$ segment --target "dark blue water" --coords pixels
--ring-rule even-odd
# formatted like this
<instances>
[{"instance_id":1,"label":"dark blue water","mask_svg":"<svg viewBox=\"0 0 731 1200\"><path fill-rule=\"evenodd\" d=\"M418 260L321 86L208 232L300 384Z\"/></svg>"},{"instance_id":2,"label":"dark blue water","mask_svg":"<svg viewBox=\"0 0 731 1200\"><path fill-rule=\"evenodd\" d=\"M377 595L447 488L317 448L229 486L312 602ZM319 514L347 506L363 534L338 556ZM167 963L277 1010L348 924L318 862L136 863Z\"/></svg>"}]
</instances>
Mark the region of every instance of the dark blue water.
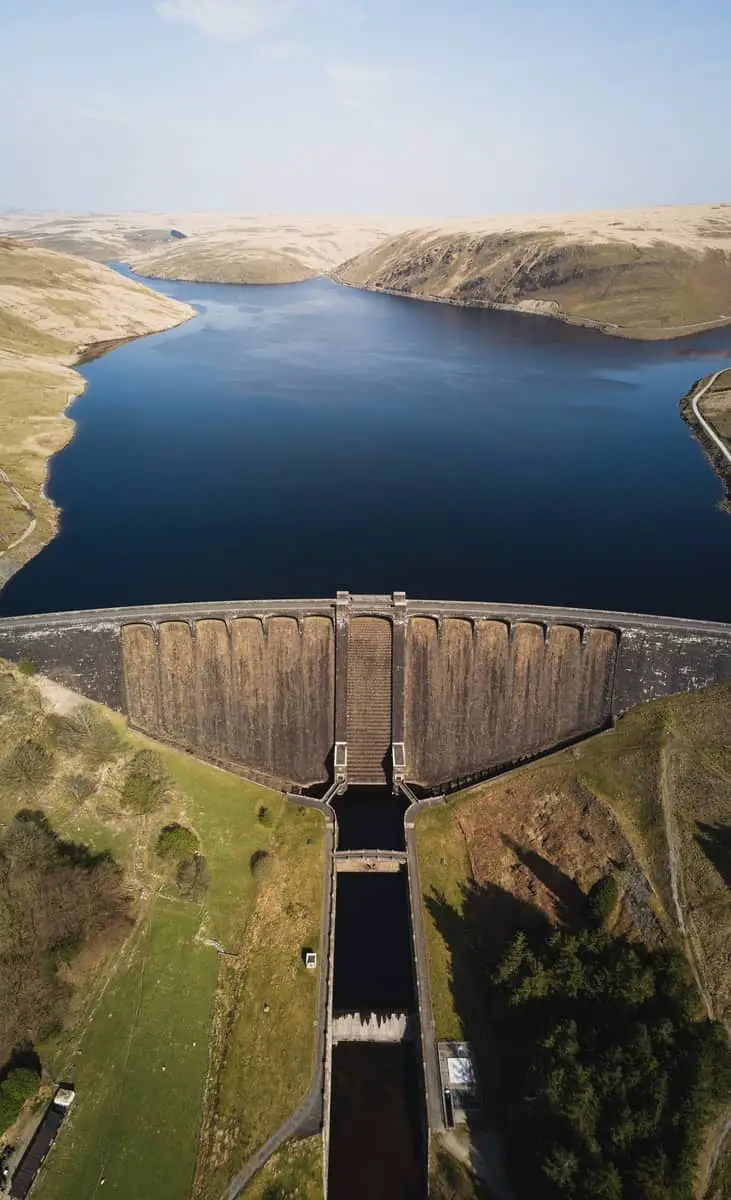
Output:
<instances>
[{"instance_id":1,"label":"dark blue water","mask_svg":"<svg viewBox=\"0 0 731 1200\"><path fill-rule=\"evenodd\" d=\"M678 415L678 401L693 381L731 359L731 330L673 343L632 343L534 318L431 305L349 290L321 280L291 286L257 288L158 282L157 289L195 303L201 316L181 328L122 347L83 368L90 388L72 407L77 435L52 463L49 493L62 510L61 534L1 593L0 609L4 614L150 602L330 595L340 588L362 593L406 590L411 596L564 604L729 619L731 615L731 518L718 510L721 487Z\"/></svg>"}]
</instances>

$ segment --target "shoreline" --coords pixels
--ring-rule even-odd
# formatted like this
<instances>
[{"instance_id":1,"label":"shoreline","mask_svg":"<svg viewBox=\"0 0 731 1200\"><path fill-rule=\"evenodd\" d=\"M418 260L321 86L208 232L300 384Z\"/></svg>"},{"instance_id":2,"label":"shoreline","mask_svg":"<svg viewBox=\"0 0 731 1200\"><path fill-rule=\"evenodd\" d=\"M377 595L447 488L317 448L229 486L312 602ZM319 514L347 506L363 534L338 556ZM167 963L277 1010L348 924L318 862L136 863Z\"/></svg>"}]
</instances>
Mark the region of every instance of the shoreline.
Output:
<instances>
[{"instance_id":1,"label":"shoreline","mask_svg":"<svg viewBox=\"0 0 731 1200\"><path fill-rule=\"evenodd\" d=\"M37 515L31 503L21 497L30 520L28 526L21 536L0 552L0 592L8 582L49 544L57 534L61 510L47 493L51 463L56 456L68 447L75 434L77 424L69 414L69 408L85 393L89 381L76 369L126 344L177 328L198 316L194 309L190 314L162 329L151 330L118 338L92 342L80 345L68 358L52 358L55 366L72 372L73 379L63 406L56 415L59 425L67 434L62 443L56 447L46 460L44 474L37 496L49 508L50 534L40 541L29 556L18 559L6 556L34 532L37 526ZM9 477L2 479L13 493L20 495Z\"/></svg>"},{"instance_id":2,"label":"shoreline","mask_svg":"<svg viewBox=\"0 0 731 1200\"><path fill-rule=\"evenodd\" d=\"M328 272L311 272L299 278L288 280L258 280L254 281L238 280L217 280L209 278L186 278L180 275L168 276L149 273L143 273L127 260L120 260L124 266L128 267L135 280L152 280L158 282L179 282L189 284L215 285L226 287L255 287L294 286L318 279L330 277Z\"/></svg>"},{"instance_id":3,"label":"shoreline","mask_svg":"<svg viewBox=\"0 0 731 1200\"><path fill-rule=\"evenodd\" d=\"M698 334L731 327L731 315L696 324L652 329L642 329L596 319L568 314L559 308L556 301L540 301L511 304L499 302L471 302L431 295L419 295L377 285L348 283L336 270L311 273L301 278L292 280L224 281L207 278L186 279L180 276L167 276L140 273L130 262L125 262L136 279L163 282L178 282L231 287L287 287L326 279L338 285L356 290L393 296L399 298L474 310L511 312L518 315L550 319L574 327L591 329L606 336L638 341L680 341ZM545 306L532 308L531 304Z\"/></svg>"},{"instance_id":4,"label":"shoreline","mask_svg":"<svg viewBox=\"0 0 731 1200\"><path fill-rule=\"evenodd\" d=\"M330 272L325 277L342 286L375 294L384 294L408 300L439 304L468 309L488 311L504 311L534 318L544 318L577 327L588 328L608 336L637 341L677 341L696 334L731 327L731 315L691 326L675 326L654 330L643 330L601 321L588 317L573 316L559 309L552 310L548 306L556 304L556 301L534 302L545 304L547 308L537 309L498 302L468 302L447 297L415 294L371 284L351 284L335 272Z\"/></svg>"},{"instance_id":5,"label":"shoreline","mask_svg":"<svg viewBox=\"0 0 731 1200\"><path fill-rule=\"evenodd\" d=\"M699 445L713 472L721 484L723 495L718 507L724 512L731 515L731 464L715 443L709 437L697 418L694 409L693 402L705 388L711 380L724 370L731 372L731 366L713 375L706 376L696 381L679 403L679 414L694 439Z\"/></svg>"}]
</instances>

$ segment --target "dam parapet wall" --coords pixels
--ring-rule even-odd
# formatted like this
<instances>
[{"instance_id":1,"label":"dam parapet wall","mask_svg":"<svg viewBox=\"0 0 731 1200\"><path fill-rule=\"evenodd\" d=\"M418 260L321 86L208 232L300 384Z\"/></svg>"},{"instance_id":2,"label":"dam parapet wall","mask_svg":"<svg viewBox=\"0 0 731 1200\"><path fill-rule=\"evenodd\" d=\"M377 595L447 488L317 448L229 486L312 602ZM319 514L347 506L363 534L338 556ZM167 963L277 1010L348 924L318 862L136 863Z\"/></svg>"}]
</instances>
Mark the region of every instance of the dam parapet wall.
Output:
<instances>
[{"instance_id":1,"label":"dam parapet wall","mask_svg":"<svg viewBox=\"0 0 731 1200\"><path fill-rule=\"evenodd\" d=\"M133 727L242 774L295 792L332 781L335 744L347 778L348 743L352 744L354 769L369 747L369 782L405 781L429 790L444 789L527 759L607 727L613 719L639 703L731 680L731 625L663 617L551 607L408 600L401 592L390 596L353 596L341 592L337 598L139 607L0 619L0 655L13 661L30 660L52 678L127 715ZM375 687L368 670L368 638L375 637L373 661L390 671L390 697L380 698L389 681L378 676L378 721L391 720L390 749L380 727L372 731L374 704L359 702L358 687ZM364 729L357 728L362 708Z\"/></svg>"}]
</instances>

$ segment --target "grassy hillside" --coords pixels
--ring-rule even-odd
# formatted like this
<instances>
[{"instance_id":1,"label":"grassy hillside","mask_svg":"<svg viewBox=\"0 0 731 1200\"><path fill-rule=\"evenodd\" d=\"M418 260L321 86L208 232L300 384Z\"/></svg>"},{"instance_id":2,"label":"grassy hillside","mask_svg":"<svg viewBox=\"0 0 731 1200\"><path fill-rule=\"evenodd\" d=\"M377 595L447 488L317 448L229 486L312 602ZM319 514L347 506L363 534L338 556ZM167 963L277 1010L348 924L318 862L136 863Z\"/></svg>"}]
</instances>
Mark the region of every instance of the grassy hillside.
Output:
<instances>
[{"instance_id":1,"label":"grassy hillside","mask_svg":"<svg viewBox=\"0 0 731 1200\"><path fill-rule=\"evenodd\" d=\"M6 477L0 476L0 583L34 554L54 535L56 515L52 505L41 494L49 458L69 440L74 426L62 413L69 402L84 389L83 378L71 368L83 348L95 343L138 336L173 326L193 316L193 310L120 276L108 268L49 251L28 247L10 239L0 239L0 466Z\"/></svg>"},{"instance_id":2,"label":"grassy hillside","mask_svg":"<svg viewBox=\"0 0 731 1200\"><path fill-rule=\"evenodd\" d=\"M281 284L299 282L312 277L316 272L292 252L257 245L255 238L252 245L235 238L223 239L204 236L180 241L169 247L132 257L133 268L141 275L153 278L245 284Z\"/></svg>"},{"instance_id":3,"label":"grassy hillside","mask_svg":"<svg viewBox=\"0 0 731 1200\"><path fill-rule=\"evenodd\" d=\"M716 205L712 217L707 210L652 210L648 213L589 214L572 217L518 218L483 222L451 222L441 227L414 230L394 238L342 265L336 274L346 284L470 306L504 306L528 312L598 325L607 332L636 337L670 337L689 332L695 327L731 321L731 208Z\"/></svg>"},{"instance_id":4,"label":"grassy hillside","mask_svg":"<svg viewBox=\"0 0 731 1200\"><path fill-rule=\"evenodd\" d=\"M611 731L452 798L445 807L426 811L416 820L437 1038L467 1038L476 1044L491 1113L497 1121L497 1101L492 1094L498 1049L483 1012L490 974L520 929L540 942L557 929L572 935L587 925L587 894L600 880L613 876L618 892L605 928L611 937L644 945L650 953L682 948L694 978L697 1016L705 1013L731 1027L731 977L727 949L731 935L731 685L721 685L698 693L646 705L631 712ZM710 1133L700 1159L697 1195L703 1195L714 1150ZM725 1154L714 1179L728 1168Z\"/></svg>"},{"instance_id":5,"label":"grassy hillside","mask_svg":"<svg viewBox=\"0 0 731 1200\"><path fill-rule=\"evenodd\" d=\"M317 215L156 213L77 214L0 212L0 234L5 232L36 245L98 260L128 262L142 275L185 280L236 283L276 283L295 282L329 272L341 262L378 244L385 238L414 224L405 219Z\"/></svg>"},{"instance_id":6,"label":"grassy hillside","mask_svg":"<svg viewBox=\"0 0 731 1200\"><path fill-rule=\"evenodd\" d=\"M19 1044L40 1056L45 1096L61 1078L76 1081L77 1102L37 1187L40 1200L90 1193L104 1177L106 1192L122 1198L186 1200L193 1187L201 1128L216 1132L214 1162L220 1192L232 1173L293 1109L308 1087L312 1066L317 973L305 970L300 951L319 940L324 864L324 822L318 813L289 805L281 794L249 783L128 731L123 719L46 680L0 664L0 911L17 923L34 895L35 938L0 938L1 1021L0 1069ZM70 940L42 934L59 902L58 870L35 877L23 863L17 813L35 810L19 822L47 822L90 897L106 896L88 874L88 864L100 863L120 898ZM35 978L46 979L43 1005L30 987ZM7 831L17 859L8 877ZM203 1138L205 1162L211 1164L209 1143ZM4 1137L17 1143L18 1131L10 1128Z\"/></svg>"}]
</instances>

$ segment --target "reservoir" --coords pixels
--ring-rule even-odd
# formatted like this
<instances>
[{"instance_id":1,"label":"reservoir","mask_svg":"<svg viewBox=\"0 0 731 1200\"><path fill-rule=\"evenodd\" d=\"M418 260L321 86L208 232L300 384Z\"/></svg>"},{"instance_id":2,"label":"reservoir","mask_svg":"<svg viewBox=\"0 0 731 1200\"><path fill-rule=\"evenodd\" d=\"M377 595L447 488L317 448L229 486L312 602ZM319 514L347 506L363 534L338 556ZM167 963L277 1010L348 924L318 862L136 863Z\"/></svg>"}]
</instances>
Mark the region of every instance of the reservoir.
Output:
<instances>
[{"instance_id":1,"label":"reservoir","mask_svg":"<svg viewBox=\"0 0 731 1200\"><path fill-rule=\"evenodd\" d=\"M82 367L89 388L70 409L77 426L73 441L52 461L48 493L61 510L60 534L0 594L3 615L157 602L333 595L338 588L366 594L405 590L409 596L581 606L731 620L731 516L720 512L721 486L678 414L678 402L694 380L731 361L731 329L673 342L632 342L531 317L429 304L348 289L324 279L291 286L257 287L154 282L150 286L196 305L198 318L172 331L130 343Z\"/></svg>"}]
</instances>

